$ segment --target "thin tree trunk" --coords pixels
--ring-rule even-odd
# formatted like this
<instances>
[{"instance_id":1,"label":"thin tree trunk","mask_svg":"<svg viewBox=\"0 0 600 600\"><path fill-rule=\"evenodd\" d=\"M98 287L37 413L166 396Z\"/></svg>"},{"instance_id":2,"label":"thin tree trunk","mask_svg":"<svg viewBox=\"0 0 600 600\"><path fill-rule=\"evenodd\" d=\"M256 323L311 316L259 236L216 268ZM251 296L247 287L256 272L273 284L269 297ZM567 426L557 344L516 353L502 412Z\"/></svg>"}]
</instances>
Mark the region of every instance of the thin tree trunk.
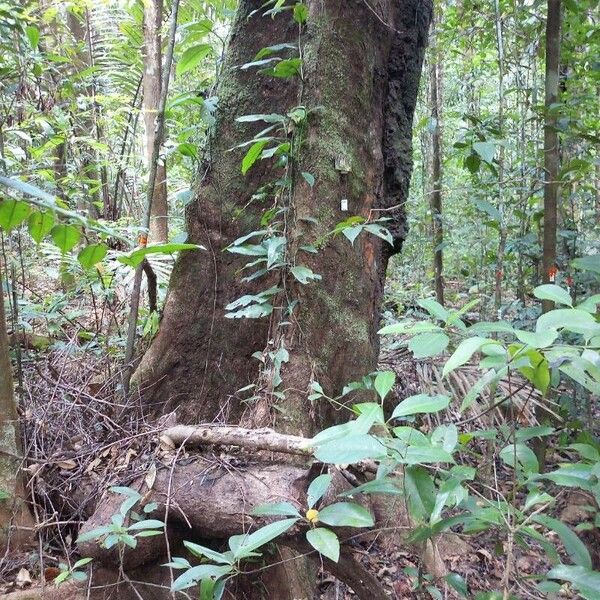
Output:
<instances>
[{"instance_id":1,"label":"thin tree trunk","mask_svg":"<svg viewBox=\"0 0 600 600\"><path fill-rule=\"evenodd\" d=\"M504 220L505 205L503 189L504 167L504 147L502 144L499 149L498 164L498 209L500 214L499 227L499 237L496 258L496 265L494 299L494 306L496 313L496 318L501 319L502 293L502 285L504 277L504 259L506 243L506 230ZM505 100L504 96L505 90L504 82L505 68L504 45L502 26L502 21L499 0L495 0L495 15L496 35L498 58L498 71L499 75L498 86L499 99L498 108L498 128L503 136L504 122Z\"/></svg>"},{"instance_id":2,"label":"thin tree trunk","mask_svg":"<svg viewBox=\"0 0 600 600\"><path fill-rule=\"evenodd\" d=\"M25 501L25 494L20 472L22 465L22 453L16 401L14 397L9 341L7 333L4 303L3 278L0 270L0 555L4 552L9 542L12 549L24 544L30 536L23 534L23 530L15 529L23 525L31 525L31 519Z\"/></svg>"},{"instance_id":3,"label":"thin tree trunk","mask_svg":"<svg viewBox=\"0 0 600 600\"><path fill-rule=\"evenodd\" d=\"M163 7L163 0L149 0L144 3L144 63L143 86L143 111L145 128L144 143L145 156L149 167L153 157L154 140L157 134L157 117L160 101L162 82L162 53L161 48L162 40L161 31ZM163 158L159 157L156 166L156 177L153 196L149 238L150 241L164 243L168 242L168 205L167 196L166 165ZM162 146L163 139L157 141Z\"/></svg>"},{"instance_id":4,"label":"thin tree trunk","mask_svg":"<svg viewBox=\"0 0 600 600\"><path fill-rule=\"evenodd\" d=\"M544 144L544 167L545 171L544 194L543 261L543 281L547 283L553 281L556 273L556 250L557 208L559 192L559 167L560 161L558 133L556 127L556 117L552 107L559 101L560 57L561 4L561 0L548 0L547 8L546 39L545 113ZM545 313L554 307L554 302L545 300L541 303Z\"/></svg>"},{"instance_id":5,"label":"thin tree trunk","mask_svg":"<svg viewBox=\"0 0 600 600\"><path fill-rule=\"evenodd\" d=\"M432 150L430 184L431 183L430 206L432 222L433 262L434 278L434 286L437 300L440 304L444 305L443 258L443 249L442 245L444 240L442 215L442 123L441 104L442 58L436 43L432 43L431 48L430 81L430 97L431 117L433 130L431 136ZM439 26L441 20L437 11L432 25L435 37L435 28Z\"/></svg>"}]
</instances>

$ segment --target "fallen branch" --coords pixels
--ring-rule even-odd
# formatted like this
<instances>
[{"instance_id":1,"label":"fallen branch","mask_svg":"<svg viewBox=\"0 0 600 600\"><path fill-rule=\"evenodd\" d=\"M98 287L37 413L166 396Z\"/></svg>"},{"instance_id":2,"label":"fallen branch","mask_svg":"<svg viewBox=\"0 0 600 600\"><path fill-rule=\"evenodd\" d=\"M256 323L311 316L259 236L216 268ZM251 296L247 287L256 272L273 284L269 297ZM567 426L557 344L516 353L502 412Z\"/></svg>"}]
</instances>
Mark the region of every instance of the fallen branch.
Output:
<instances>
[{"instance_id":1,"label":"fallen branch","mask_svg":"<svg viewBox=\"0 0 600 600\"><path fill-rule=\"evenodd\" d=\"M201 425L195 426L177 425L164 431L163 435L167 436L175 445L199 446L204 445L230 445L244 448L307 456L311 454L313 449L309 447L310 440L304 437L277 433L269 428L249 429L233 426L223 426Z\"/></svg>"}]
</instances>

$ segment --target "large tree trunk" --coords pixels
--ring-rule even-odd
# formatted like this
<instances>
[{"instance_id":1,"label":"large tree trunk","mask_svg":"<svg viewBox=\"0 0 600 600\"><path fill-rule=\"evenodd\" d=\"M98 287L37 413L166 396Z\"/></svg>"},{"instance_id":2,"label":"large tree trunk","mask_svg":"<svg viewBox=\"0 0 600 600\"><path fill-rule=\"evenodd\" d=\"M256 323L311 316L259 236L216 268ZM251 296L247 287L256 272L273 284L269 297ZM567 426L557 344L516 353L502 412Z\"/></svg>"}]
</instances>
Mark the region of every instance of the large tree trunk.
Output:
<instances>
[{"instance_id":1,"label":"large tree trunk","mask_svg":"<svg viewBox=\"0 0 600 600\"><path fill-rule=\"evenodd\" d=\"M247 15L261 3L247 0L240 4L217 94L219 98L218 124L212 146L212 158L196 199L186 214L190 240L202 244L207 250L182 254L174 270L160 331L141 363L134 380L145 388L144 399L157 413L177 408L179 421L239 420L245 406L236 395L237 390L258 380L259 364L251 355L281 344L290 352L290 362L283 366L284 416L299 416L309 429L317 424L304 417L306 391L313 376L329 394L338 394L345 383L372 371L376 365L379 309L388 257L399 250L405 233L404 207L411 173L411 128L431 7L421 0L381 1L374 6L379 18L361 1L310 2L306 33L302 34L304 83L300 84L233 68L251 60L262 47L297 39L297 27L287 12L273 19ZM244 294L254 294L279 281L243 283L238 271L247 261L223 250L237 238L259 228L264 206L249 200L263 183L273 180L279 172L267 161L260 161L244 178L239 171L243 150L227 152L262 128L236 123L234 118L251 113L286 113L297 104L316 110L310 117L297 171L311 172L317 181L312 189L298 176L294 189L288 219L288 256L322 276L322 280L305 286L288 281L289 294L299 300L290 325L281 334L276 319L225 319L225 306ZM350 215L392 217L388 225L395 239L393 248L370 234L361 234L353 246L341 235L330 239L316 256L297 251L299 245L312 243ZM348 174L335 169L340 160L350 165ZM348 199L348 212L341 211L341 199Z\"/></svg>"},{"instance_id":2,"label":"large tree trunk","mask_svg":"<svg viewBox=\"0 0 600 600\"><path fill-rule=\"evenodd\" d=\"M330 397L340 393L345 384L373 371L377 367L379 313L388 258L400 250L406 227L404 211L411 171L411 127L431 11L430 3L423 0L381 0L367 4L361 0L311 0L306 2L309 12L306 25L301 28L302 77L279 79L238 66L253 60L260 48L299 40L298 27L287 10L272 18L260 16L261 0L241 0L217 92L220 101L210 162L201 169L204 174L195 202L188 207L187 220L189 238L206 249L183 253L175 265L160 331L133 377L146 407L156 415L175 409L180 423L222 421L256 426L276 425L277 430L307 436L336 419L328 403L311 404L307 398L311 381L318 381ZM294 136L295 154L288 174L294 181L284 201L287 268L243 284L240 270L248 260L224 250L238 238L261 228L260 218L273 202L251 199L260 187L281 177L283 171L270 160L258 160L245 177L239 171L244 150L228 151L263 129L265 123L239 123L234 120L245 114L286 113L300 105L309 111L308 120ZM311 598L310 582L300 580L293 557L297 546L280 547L279 566L266 571L261 585L242 589L235 598ZM255 294L275 284L286 290L274 298L275 309L270 319L227 319L225 306L243 295ZM394 245L362 232L352 245L343 235L329 236L337 224L355 214L371 220L386 216ZM306 488L297 489L294 482L308 478L310 461L302 463L298 476L287 477L281 464L261 493L282 489L281 497L303 497ZM218 512L212 521L222 526L227 509L223 502L230 493L206 489ZM302 265L323 278L303 286L290 275L289 268ZM355 572L355 591L364 599L369 579L358 574L359 566L347 561L340 572ZM274 382L272 355L283 348L288 353L281 365L281 383ZM236 392L251 383L257 384L252 406L244 403ZM216 537L199 522L193 523L195 538ZM316 255L301 249L308 243L320 247ZM267 483L269 465L256 468ZM93 522L111 511L101 505ZM316 179L313 187L300 173L309 173ZM252 507L245 495L244 513ZM259 362L251 355L261 353L265 360Z\"/></svg>"}]
</instances>

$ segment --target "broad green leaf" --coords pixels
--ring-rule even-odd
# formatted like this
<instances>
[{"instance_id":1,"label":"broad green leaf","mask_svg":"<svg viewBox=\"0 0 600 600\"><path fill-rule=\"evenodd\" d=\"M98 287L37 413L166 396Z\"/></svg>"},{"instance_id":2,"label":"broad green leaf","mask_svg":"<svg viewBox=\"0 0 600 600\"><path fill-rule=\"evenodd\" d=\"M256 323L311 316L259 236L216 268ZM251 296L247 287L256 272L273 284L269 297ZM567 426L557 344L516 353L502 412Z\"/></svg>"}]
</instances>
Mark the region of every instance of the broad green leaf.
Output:
<instances>
[{"instance_id":1,"label":"broad green leaf","mask_svg":"<svg viewBox=\"0 0 600 600\"><path fill-rule=\"evenodd\" d=\"M540 316L537 321L536 327L536 331L544 331L551 328L556 329L564 328L574 332L585 332L595 325L596 323L592 315L582 310L574 309L555 309Z\"/></svg>"},{"instance_id":2,"label":"broad green leaf","mask_svg":"<svg viewBox=\"0 0 600 600\"><path fill-rule=\"evenodd\" d=\"M428 520L434 508L436 492L433 480L425 468L418 466L410 466L405 469L404 476L404 487L408 509L411 517L417 521L424 521Z\"/></svg>"},{"instance_id":3,"label":"broad green leaf","mask_svg":"<svg viewBox=\"0 0 600 600\"><path fill-rule=\"evenodd\" d=\"M191 70L200 64L200 62L212 52L212 45L208 44L200 44L187 49L184 52L177 64L176 71L176 75L179 76Z\"/></svg>"},{"instance_id":4,"label":"broad green leaf","mask_svg":"<svg viewBox=\"0 0 600 600\"><path fill-rule=\"evenodd\" d=\"M436 332L419 334L412 338L407 347L413 352L414 358L423 358L437 355L442 353L447 347L450 341L448 337L445 333L437 333Z\"/></svg>"},{"instance_id":5,"label":"broad green leaf","mask_svg":"<svg viewBox=\"0 0 600 600\"><path fill-rule=\"evenodd\" d=\"M276 63L274 67L267 68L260 71L262 73L279 78L289 78L297 75L300 71L302 60L299 58L291 58L282 60Z\"/></svg>"},{"instance_id":6,"label":"broad green leaf","mask_svg":"<svg viewBox=\"0 0 600 600\"><path fill-rule=\"evenodd\" d=\"M179 251L200 249L205 250L203 246L197 244L183 243L167 243L165 244L151 244L145 247L138 248L127 254L123 255L118 258L119 262L132 267L137 267L144 259L148 254L170 254Z\"/></svg>"},{"instance_id":7,"label":"broad green leaf","mask_svg":"<svg viewBox=\"0 0 600 600\"><path fill-rule=\"evenodd\" d=\"M186 589L195 585L203 579L212 578L217 579L225 576L231 573L233 568L230 566L221 566L205 564L201 565L198 565L184 572L183 574L173 581L171 588L172 591L180 591Z\"/></svg>"},{"instance_id":8,"label":"broad green leaf","mask_svg":"<svg viewBox=\"0 0 600 600\"><path fill-rule=\"evenodd\" d=\"M385 446L373 436L365 434L352 435L321 444L314 452L314 456L322 462L333 464L352 464L367 459L381 459L387 457L387 452Z\"/></svg>"},{"instance_id":9,"label":"broad green leaf","mask_svg":"<svg viewBox=\"0 0 600 600\"><path fill-rule=\"evenodd\" d=\"M263 149L267 142L265 141L258 141L253 144L249 149L244 157L242 161L241 171L244 176L248 171L258 159L262 153Z\"/></svg>"},{"instance_id":10,"label":"broad green leaf","mask_svg":"<svg viewBox=\"0 0 600 600\"><path fill-rule=\"evenodd\" d=\"M390 391L391 391L395 383L396 376L393 371L384 371L377 374L374 382L374 386L382 402Z\"/></svg>"},{"instance_id":11,"label":"broad green leaf","mask_svg":"<svg viewBox=\"0 0 600 600\"><path fill-rule=\"evenodd\" d=\"M224 564L231 564L231 560L224 554L203 546L188 541L184 541L184 546L195 556L199 558L207 558L217 563Z\"/></svg>"},{"instance_id":12,"label":"broad green leaf","mask_svg":"<svg viewBox=\"0 0 600 600\"><path fill-rule=\"evenodd\" d=\"M307 494L307 501L309 509L313 508L318 501L322 498L331 482L332 478L331 474L322 474L315 478L308 487Z\"/></svg>"},{"instance_id":13,"label":"broad green leaf","mask_svg":"<svg viewBox=\"0 0 600 600\"><path fill-rule=\"evenodd\" d=\"M578 536L565 523L546 514L538 514L533 516L533 520L556 532L560 538L567 552L575 564L590 569L592 568L592 561L588 549Z\"/></svg>"},{"instance_id":14,"label":"broad green leaf","mask_svg":"<svg viewBox=\"0 0 600 600\"><path fill-rule=\"evenodd\" d=\"M38 28L34 26L26 26L25 29L26 34L32 48L37 49L40 38L40 32Z\"/></svg>"},{"instance_id":15,"label":"broad green leaf","mask_svg":"<svg viewBox=\"0 0 600 600\"><path fill-rule=\"evenodd\" d=\"M51 236L54 243L61 251L64 254L68 252L79 242L81 235L79 229L74 226L65 224L58 224L51 229Z\"/></svg>"},{"instance_id":16,"label":"broad green leaf","mask_svg":"<svg viewBox=\"0 0 600 600\"><path fill-rule=\"evenodd\" d=\"M444 578L449 585L463 598L468 598L469 594L467 584L463 577L456 573L450 573L444 577Z\"/></svg>"},{"instance_id":17,"label":"broad green leaf","mask_svg":"<svg viewBox=\"0 0 600 600\"><path fill-rule=\"evenodd\" d=\"M399 460L403 464L411 465L441 463L455 463L452 455L441 447L429 446L413 445L400 452L401 456Z\"/></svg>"},{"instance_id":18,"label":"broad green leaf","mask_svg":"<svg viewBox=\"0 0 600 600\"><path fill-rule=\"evenodd\" d=\"M296 280L303 284L309 283L309 281L314 280L316 281L321 280L321 275L315 273L310 269L302 265L298 265L291 268L290 271Z\"/></svg>"},{"instance_id":19,"label":"broad green leaf","mask_svg":"<svg viewBox=\"0 0 600 600\"><path fill-rule=\"evenodd\" d=\"M554 284L545 284L537 287L533 290L535 297L542 300L550 300L563 305L572 306L572 299L570 294L566 289Z\"/></svg>"},{"instance_id":20,"label":"broad green leaf","mask_svg":"<svg viewBox=\"0 0 600 600\"><path fill-rule=\"evenodd\" d=\"M498 321L496 322L480 322L473 325L467 328L467 333L470 334L507 333L513 333L513 326L509 323L505 321Z\"/></svg>"},{"instance_id":21,"label":"broad green leaf","mask_svg":"<svg viewBox=\"0 0 600 600\"><path fill-rule=\"evenodd\" d=\"M448 319L450 315L449 311L442 306L442 305L432 298L418 300L418 304L428 312L434 317L444 322Z\"/></svg>"},{"instance_id":22,"label":"broad green leaf","mask_svg":"<svg viewBox=\"0 0 600 600\"><path fill-rule=\"evenodd\" d=\"M340 544L337 536L332 530L322 527L309 530L306 534L306 538L310 545L314 548L321 554L334 562L338 562L340 551Z\"/></svg>"},{"instance_id":23,"label":"broad green leaf","mask_svg":"<svg viewBox=\"0 0 600 600\"><path fill-rule=\"evenodd\" d=\"M490 218L499 223L501 220L501 214L499 210L489 202L483 199L474 199L473 202L477 209L487 214Z\"/></svg>"},{"instance_id":24,"label":"broad green leaf","mask_svg":"<svg viewBox=\"0 0 600 600\"><path fill-rule=\"evenodd\" d=\"M0 202L0 227L6 231L9 231L21 224L29 215L30 211L30 206L25 202L19 201L12 199L7 199Z\"/></svg>"},{"instance_id":25,"label":"broad green leaf","mask_svg":"<svg viewBox=\"0 0 600 600\"><path fill-rule=\"evenodd\" d=\"M138 521L128 526L128 530L136 531L139 530L159 528L162 530L164 527L164 522L154 519L145 519L147 520Z\"/></svg>"},{"instance_id":26,"label":"broad green leaf","mask_svg":"<svg viewBox=\"0 0 600 600\"><path fill-rule=\"evenodd\" d=\"M577 258L572 261L572 265L577 269L590 271L600 274L600 254L595 254L597 255L593 255Z\"/></svg>"},{"instance_id":27,"label":"broad green leaf","mask_svg":"<svg viewBox=\"0 0 600 600\"><path fill-rule=\"evenodd\" d=\"M598 597L597 592L600 588L600 572L589 569L582 566L557 565L547 574L547 578L568 581L577 589L581 592L583 590L595 590L594 596L589 596L590 600L594 600Z\"/></svg>"},{"instance_id":28,"label":"broad green leaf","mask_svg":"<svg viewBox=\"0 0 600 600\"><path fill-rule=\"evenodd\" d=\"M473 143L473 147L474 151L478 154L481 159L488 163L492 163L494 158L496 149L494 143L485 141L487 142L477 142Z\"/></svg>"},{"instance_id":29,"label":"broad green leaf","mask_svg":"<svg viewBox=\"0 0 600 600\"><path fill-rule=\"evenodd\" d=\"M450 397L442 395L430 396L426 394L418 394L407 398L397 405L392 414L392 418L396 418L416 414L436 412L445 408L450 404Z\"/></svg>"},{"instance_id":30,"label":"broad green leaf","mask_svg":"<svg viewBox=\"0 0 600 600\"><path fill-rule=\"evenodd\" d=\"M519 341L533 348L545 348L553 344L558 336L558 331L554 329L547 329L542 331L530 332L523 330L515 330L515 335Z\"/></svg>"},{"instance_id":31,"label":"broad green leaf","mask_svg":"<svg viewBox=\"0 0 600 600\"><path fill-rule=\"evenodd\" d=\"M307 5L300 2L294 6L293 13L293 17L296 22L300 24L304 24L307 19L309 14Z\"/></svg>"},{"instance_id":32,"label":"broad green leaf","mask_svg":"<svg viewBox=\"0 0 600 600\"><path fill-rule=\"evenodd\" d=\"M39 244L42 240L52 229L55 223L54 213L48 209L44 211L35 211L29 216L28 223L28 229L31 236L34 241Z\"/></svg>"},{"instance_id":33,"label":"broad green leaf","mask_svg":"<svg viewBox=\"0 0 600 600\"><path fill-rule=\"evenodd\" d=\"M372 527L374 524L374 519L368 510L359 504L347 502L340 502L329 505L319 511L319 521L332 526L363 527Z\"/></svg>"},{"instance_id":34,"label":"broad green leaf","mask_svg":"<svg viewBox=\"0 0 600 600\"><path fill-rule=\"evenodd\" d=\"M539 473L539 466L537 458L531 449L523 443L509 444L501 450L499 456L507 465L514 468L515 466L515 456L516 458L517 466L525 473Z\"/></svg>"},{"instance_id":35,"label":"broad green leaf","mask_svg":"<svg viewBox=\"0 0 600 600\"><path fill-rule=\"evenodd\" d=\"M284 124L286 120L285 116L277 113L273 113L267 114L262 113L260 114L251 114L238 117L235 120L238 122L255 122L260 121L268 123L277 124Z\"/></svg>"},{"instance_id":36,"label":"broad green leaf","mask_svg":"<svg viewBox=\"0 0 600 600\"><path fill-rule=\"evenodd\" d=\"M302 172L302 176L307 183L311 188L314 186L315 182L315 178L311 173L307 172Z\"/></svg>"},{"instance_id":37,"label":"broad green leaf","mask_svg":"<svg viewBox=\"0 0 600 600\"><path fill-rule=\"evenodd\" d=\"M229 540L229 545L233 553L234 560L238 560L248 556L255 550L283 534L288 530L297 522L297 518L291 518L278 521L265 526L250 534L232 536Z\"/></svg>"},{"instance_id":38,"label":"broad green leaf","mask_svg":"<svg viewBox=\"0 0 600 600\"><path fill-rule=\"evenodd\" d=\"M104 259L107 253L108 249L106 245L102 243L92 244L87 246L80 251L77 258L84 270L88 270Z\"/></svg>"},{"instance_id":39,"label":"broad green leaf","mask_svg":"<svg viewBox=\"0 0 600 600\"><path fill-rule=\"evenodd\" d=\"M474 353L480 350L483 345L496 342L491 342L489 339L480 337L475 337L471 338L468 338L462 341L448 360L444 366L442 376L445 377L454 370L468 362Z\"/></svg>"},{"instance_id":40,"label":"broad green leaf","mask_svg":"<svg viewBox=\"0 0 600 600\"><path fill-rule=\"evenodd\" d=\"M295 506L289 502L281 502L277 503L266 503L258 505L249 513L254 516L292 516L299 517L301 516Z\"/></svg>"}]
</instances>

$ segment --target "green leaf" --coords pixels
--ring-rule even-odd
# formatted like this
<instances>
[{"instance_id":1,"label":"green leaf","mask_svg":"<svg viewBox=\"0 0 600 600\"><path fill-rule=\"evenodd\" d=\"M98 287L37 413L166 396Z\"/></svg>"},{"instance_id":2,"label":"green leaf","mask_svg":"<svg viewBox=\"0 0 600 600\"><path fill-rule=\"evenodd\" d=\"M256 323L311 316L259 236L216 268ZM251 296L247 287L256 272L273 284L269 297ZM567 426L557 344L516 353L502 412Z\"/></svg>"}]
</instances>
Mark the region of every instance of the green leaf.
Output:
<instances>
[{"instance_id":1,"label":"green leaf","mask_svg":"<svg viewBox=\"0 0 600 600\"><path fill-rule=\"evenodd\" d=\"M313 508L318 501L322 498L331 482L332 478L331 474L322 474L314 479L309 486L307 492L307 501L309 509Z\"/></svg>"},{"instance_id":2,"label":"green leaf","mask_svg":"<svg viewBox=\"0 0 600 600\"><path fill-rule=\"evenodd\" d=\"M119 262L132 267L137 267L148 254L170 254L179 251L201 249L206 249L202 246L197 244L183 243L168 243L166 244L151 244L145 247L139 248L127 254L123 255L118 258Z\"/></svg>"},{"instance_id":3,"label":"green leaf","mask_svg":"<svg viewBox=\"0 0 600 600\"><path fill-rule=\"evenodd\" d=\"M574 585L579 591L586 590L600 590L600 572L595 571L581 566L557 565L547 575L548 578L568 581ZM589 597L594 599L594 596Z\"/></svg>"},{"instance_id":4,"label":"green leaf","mask_svg":"<svg viewBox=\"0 0 600 600\"><path fill-rule=\"evenodd\" d=\"M387 452L385 446L373 436L365 434L351 435L322 444L314 452L314 456L322 462L333 464L349 464L358 462L365 459L381 459L387 457Z\"/></svg>"},{"instance_id":5,"label":"green leaf","mask_svg":"<svg viewBox=\"0 0 600 600\"><path fill-rule=\"evenodd\" d=\"M30 206L25 202L10 199L0 202L0 228L9 231L21 224L28 216L30 211Z\"/></svg>"},{"instance_id":6,"label":"green leaf","mask_svg":"<svg viewBox=\"0 0 600 600\"><path fill-rule=\"evenodd\" d=\"M499 210L489 202L483 199L474 199L473 202L477 209L485 213L492 219L497 222L500 222L502 218Z\"/></svg>"},{"instance_id":7,"label":"green leaf","mask_svg":"<svg viewBox=\"0 0 600 600\"><path fill-rule=\"evenodd\" d=\"M515 335L519 341L533 348L545 348L553 344L558 336L558 331L554 329L548 329L540 331L532 332L521 330L515 330Z\"/></svg>"},{"instance_id":8,"label":"green leaf","mask_svg":"<svg viewBox=\"0 0 600 600\"><path fill-rule=\"evenodd\" d=\"M469 594L467 584L463 577L456 573L450 573L444 577L444 578L449 585L463 598L468 598Z\"/></svg>"},{"instance_id":9,"label":"green leaf","mask_svg":"<svg viewBox=\"0 0 600 600\"><path fill-rule=\"evenodd\" d=\"M426 298L418 301L419 306L423 308L432 316L441 321L446 322L450 315L449 311L442 306L439 302L432 298Z\"/></svg>"},{"instance_id":10,"label":"green leaf","mask_svg":"<svg viewBox=\"0 0 600 600\"><path fill-rule=\"evenodd\" d=\"M180 591L196 585L200 581L204 579L211 578L217 579L225 576L232 572L232 566L219 566L206 564L193 567L185 572L174 581L171 587L171 591Z\"/></svg>"},{"instance_id":11,"label":"green leaf","mask_svg":"<svg viewBox=\"0 0 600 600\"><path fill-rule=\"evenodd\" d=\"M413 352L414 358L422 358L434 356L442 353L447 347L450 341L449 337L444 333L439 332L439 333L434 332L432 333L424 333L414 336L410 341L408 345L409 350Z\"/></svg>"},{"instance_id":12,"label":"green leaf","mask_svg":"<svg viewBox=\"0 0 600 600\"><path fill-rule=\"evenodd\" d=\"M435 506L435 498L436 494L433 480L425 468L418 466L410 466L405 469L404 476L404 486L408 510L411 517L417 521L424 521L428 520Z\"/></svg>"},{"instance_id":13,"label":"green leaf","mask_svg":"<svg viewBox=\"0 0 600 600\"><path fill-rule=\"evenodd\" d=\"M462 341L448 360L444 366L442 376L445 377L454 370L468 362L474 353L480 350L483 345L496 342L491 342L489 339L480 337L474 337L472 338L468 338Z\"/></svg>"},{"instance_id":14,"label":"green leaf","mask_svg":"<svg viewBox=\"0 0 600 600\"><path fill-rule=\"evenodd\" d=\"M555 309L544 314L539 317L536 324L536 331L544 331L548 329L556 329L563 328L576 333L585 333L595 326L596 322L593 316L589 313L582 310L574 309Z\"/></svg>"},{"instance_id":15,"label":"green leaf","mask_svg":"<svg viewBox=\"0 0 600 600\"><path fill-rule=\"evenodd\" d=\"M361 527L372 527L375 521L369 511L359 504L347 502L340 502L329 505L319 511L319 521L332 526Z\"/></svg>"},{"instance_id":16,"label":"green leaf","mask_svg":"<svg viewBox=\"0 0 600 600\"><path fill-rule=\"evenodd\" d=\"M37 49L40 37L40 33L37 27L33 26L26 26L25 29L26 34L32 48Z\"/></svg>"},{"instance_id":17,"label":"green leaf","mask_svg":"<svg viewBox=\"0 0 600 600\"><path fill-rule=\"evenodd\" d=\"M542 300L550 300L563 305L572 306L572 299L570 294L566 289L554 284L545 284L537 287L533 290L535 297Z\"/></svg>"},{"instance_id":18,"label":"green leaf","mask_svg":"<svg viewBox=\"0 0 600 600\"><path fill-rule=\"evenodd\" d=\"M212 52L212 46L209 44L200 44L187 49L180 58L176 68L176 75L179 76L193 69L205 58Z\"/></svg>"},{"instance_id":19,"label":"green leaf","mask_svg":"<svg viewBox=\"0 0 600 600\"><path fill-rule=\"evenodd\" d=\"M278 537L288 530L298 521L295 517L291 519L286 519L274 522L259 529L252 534L248 534L233 536L229 539L229 545L233 553L233 557L236 561L240 559L248 556L255 550Z\"/></svg>"},{"instance_id":20,"label":"green leaf","mask_svg":"<svg viewBox=\"0 0 600 600\"><path fill-rule=\"evenodd\" d=\"M515 456L516 458L517 466L526 474L539 472L539 466L537 458L531 449L523 443L509 444L501 450L499 456L508 466L515 468Z\"/></svg>"},{"instance_id":21,"label":"green leaf","mask_svg":"<svg viewBox=\"0 0 600 600\"><path fill-rule=\"evenodd\" d=\"M399 463L403 464L414 465L421 464L444 463L453 463L454 460L451 454L442 448L434 446L427 446L416 445L410 446L400 453Z\"/></svg>"},{"instance_id":22,"label":"green leaf","mask_svg":"<svg viewBox=\"0 0 600 600\"><path fill-rule=\"evenodd\" d=\"M390 391L391 391L395 383L396 376L393 371L385 371L383 372L379 372L376 377L374 382L374 386L382 402Z\"/></svg>"},{"instance_id":23,"label":"green leaf","mask_svg":"<svg viewBox=\"0 0 600 600\"><path fill-rule=\"evenodd\" d=\"M38 244L39 244L46 235L50 232L54 225L55 221L55 217L53 212L49 210L43 211L35 211L29 216L28 225L29 232L33 240Z\"/></svg>"},{"instance_id":24,"label":"green leaf","mask_svg":"<svg viewBox=\"0 0 600 600\"><path fill-rule=\"evenodd\" d=\"M486 162L492 164L495 154L495 145L490 142L473 142L473 148L480 158Z\"/></svg>"},{"instance_id":25,"label":"green leaf","mask_svg":"<svg viewBox=\"0 0 600 600\"><path fill-rule=\"evenodd\" d=\"M158 528L163 529L165 524L161 521L154 519L145 519L147 520L138 521L128 526L127 530L134 530L134 531L138 530Z\"/></svg>"},{"instance_id":26,"label":"green leaf","mask_svg":"<svg viewBox=\"0 0 600 600\"><path fill-rule=\"evenodd\" d=\"M267 142L265 141L258 141L253 144L249 149L244 157L242 161L241 171L244 176L248 171L258 159L261 154L263 149Z\"/></svg>"},{"instance_id":27,"label":"green leaf","mask_svg":"<svg viewBox=\"0 0 600 600\"><path fill-rule=\"evenodd\" d=\"M488 371L471 387L461 403L460 411L462 412L471 406L471 405L486 387L495 383L505 376L508 371L508 367L503 367L497 372L492 369Z\"/></svg>"},{"instance_id":28,"label":"green leaf","mask_svg":"<svg viewBox=\"0 0 600 600\"><path fill-rule=\"evenodd\" d=\"M426 394L419 394L407 398L397 405L392 414L392 418L402 417L415 414L436 412L445 408L450 404L450 397L443 395L430 396Z\"/></svg>"},{"instance_id":29,"label":"green leaf","mask_svg":"<svg viewBox=\"0 0 600 600\"><path fill-rule=\"evenodd\" d=\"M307 531L306 538L310 545L314 548L321 554L334 562L338 562L340 551L340 544L337 535L332 531L323 527L318 527L318 528Z\"/></svg>"},{"instance_id":30,"label":"green leaf","mask_svg":"<svg viewBox=\"0 0 600 600\"><path fill-rule=\"evenodd\" d=\"M79 242L81 235L79 229L74 226L65 224L58 224L51 229L51 236L54 243L61 251L64 254L68 252Z\"/></svg>"},{"instance_id":31,"label":"green leaf","mask_svg":"<svg viewBox=\"0 0 600 600\"><path fill-rule=\"evenodd\" d=\"M588 549L576 534L565 524L561 521L545 514L538 514L533 516L533 520L541 524L557 533L561 540L567 552L575 564L592 570L592 561Z\"/></svg>"},{"instance_id":32,"label":"green leaf","mask_svg":"<svg viewBox=\"0 0 600 600\"><path fill-rule=\"evenodd\" d=\"M302 62L300 58L290 58L278 62L274 67L261 70L262 73L279 78L291 78L299 73Z\"/></svg>"},{"instance_id":33,"label":"green leaf","mask_svg":"<svg viewBox=\"0 0 600 600\"><path fill-rule=\"evenodd\" d=\"M77 258L84 270L89 270L104 259L107 253L108 249L106 245L102 243L92 244L87 246L80 251Z\"/></svg>"},{"instance_id":34,"label":"green leaf","mask_svg":"<svg viewBox=\"0 0 600 600\"><path fill-rule=\"evenodd\" d=\"M597 255L592 255L578 258L572 261L572 266L580 270L585 270L594 272L600 275L600 254L595 254Z\"/></svg>"},{"instance_id":35,"label":"green leaf","mask_svg":"<svg viewBox=\"0 0 600 600\"><path fill-rule=\"evenodd\" d=\"M303 284L307 284L311 280L321 280L321 275L315 273L310 269L301 265L291 267L290 271L297 281Z\"/></svg>"},{"instance_id":36,"label":"green leaf","mask_svg":"<svg viewBox=\"0 0 600 600\"><path fill-rule=\"evenodd\" d=\"M278 503L266 503L258 505L249 513L254 516L294 516L301 517L295 506L289 502L280 502Z\"/></svg>"},{"instance_id":37,"label":"green leaf","mask_svg":"<svg viewBox=\"0 0 600 600\"><path fill-rule=\"evenodd\" d=\"M314 186L315 182L315 178L311 173L307 172L302 172L302 176L307 183L311 188Z\"/></svg>"},{"instance_id":38,"label":"green leaf","mask_svg":"<svg viewBox=\"0 0 600 600\"><path fill-rule=\"evenodd\" d=\"M184 541L184 546L195 556L199 558L207 558L217 563L224 564L231 564L231 560L224 554L203 546L188 541Z\"/></svg>"},{"instance_id":39,"label":"green leaf","mask_svg":"<svg viewBox=\"0 0 600 600\"><path fill-rule=\"evenodd\" d=\"M305 4L301 3L297 3L294 7L293 12L293 17L296 22L300 24L304 24L308 17L308 8Z\"/></svg>"}]
</instances>

